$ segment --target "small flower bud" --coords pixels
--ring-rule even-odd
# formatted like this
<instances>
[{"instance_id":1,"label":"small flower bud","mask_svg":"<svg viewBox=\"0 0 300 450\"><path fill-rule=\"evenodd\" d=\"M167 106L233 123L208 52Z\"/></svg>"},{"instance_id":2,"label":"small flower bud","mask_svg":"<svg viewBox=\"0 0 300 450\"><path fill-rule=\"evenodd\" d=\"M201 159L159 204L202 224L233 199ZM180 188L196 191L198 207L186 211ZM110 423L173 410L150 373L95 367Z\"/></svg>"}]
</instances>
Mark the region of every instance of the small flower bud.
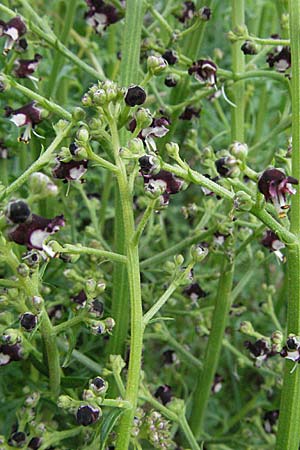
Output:
<instances>
[{"instance_id":1,"label":"small flower bud","mask_svg":"<svg viewBox=\"0 0 300 450\"><path fill-rule=\"evenodd\" d=\"M28 205L25 201L21 200L17 200L9 203L5 212L6 213L6 217L12 222L16 224L23 223L28 219L31 213L30 209Z\"/></svg>"},{"instance_id":2,"label":"small flower bud","mask_svg":"<svg viewBox=\"0 0 300 450\"><path fill-rule=\"evenodd\" d=\"M241 333L246 334L251 336L255 334L255 331L250 321L244 321L240 323L239 330Z\"/></svg>"},{"instance_id":3,"label":"small flower bud","mask_svg":"<svg viewBox=\"0 0 300 450\"><path fill-rule=\"evenodd\" d=\"M239 141L235 141L229 148L230 153L238 159L242 161L244 161L247 156L248 152L248 148L247 144L238 142Z\"/></svg>"},{"instance_id":4,"label":"small flower bud","mask_svg":"<svg viewBox=\"0 0 300 450\"><path fill-rule=\"evenodd\" d=\"M171 142L169 143L167 143L165 148L166 148L167 153L171 158L175 159L175 160L179 158L179 145L177 143Z\"/></svg>"},{"instance_id":5,"label":"small flower bud","mask_svg":"<svg viewBox=\"0 0 300 450\"><path fill-rule=\"evenodd\" d=\"M134 86L130 86L127 90L125 97L125 102L128 106L133 107L137 105L142 105L146 100L146 94L143 88L139 86L135 85Z\"/></svg>"},{"instance_id":6,"label":"small flower bud","mask_svg":"<svg viewBox=\"0 0 300 450\"><path fill-rule=\"evenodd\" d=\"M105 327L107 332L111 332L115 325L115 322L113 318L109 317L104 320Z\"/></svg>"},{"instance_id":7,"label":"small flower bud","mask_svg":"<svg viewBox=\"0 0 300 450\"><path fill-rule=\"evenodd\" d=\"M32 173L29 179L29 185L31 193L40 197L40 198L44 197L48 197L55 196L58 194L58 188L52 181L48 176L40 172L35 172L33 173Z\"/></svg>"},{"instance_id":8,"label":"small flower bud","mask_svg":"<svg viewBox=\"0 0 300 450\"><path fill-rule=\"evenodd\" d=\"M204 21L209 21L211 17L212 12L210 8L205 6L200 9L199 14L200 18Z\"/></svg>"},{"instance_id":9,"label":"small flower bud","mask_svg":"<svg viewBox=\"0 0 300 450\"><path fill-rule=\"evenodd\" d=\"M148 71L154 75L158 75L164 71L167 68L168 64L166 60L164 58L160 57L153 56L149 56L147 60L147 65Z\"/></svg>"},{"instance_id":10,"label":"small flower bud","mask_svg":"<svg viewBox=\"0 0 300 450\"><path fill-rule=\"evenodd\" d=\"M167 87L175 87L180 79L181 78L177 75L173 74L166 76L164 83Z\"/></svg>"},{"instance_id":11,"label":"small flower bud","mask_svg":"<svg viewBox=\"0 0 300 450\"><path fill-rule=\"evenodd\" d=\"M192 247L190 253L191 253L191 257L195 262L196 263L202 262L202 261L208 254L208 247L201 244L197 244Z\"/></svg>"},{"instance_id":12,"label":"small flower bud","mask_svg":"<svg viewBox=\"0 0 300 450\"><path fill-rule=\"evenodd\" d=\"M153 120L153 118L150 111L147 109L143 108L139 108L135 116L136 121L136 125L138 128L139 129L144 129L148 127L152 124Z\"/></svg>"},{"instance_id":13,"label":"small flower bud","mask_svg":"<svg viewBox=\"0 0 300 450\"><path fill-rule=\"evenodd\" d=\"M1 338L2 342L12 345L13 345L20 342L21 340L20 331L17 329L8 329L4 331Z\"/></svg>"},{"instance_id":14,"label":"small flower bud","mask_svg":"<svg viewBox=\"0 0 300 450\"><path fill-rule=\"evenodd\" d=\"M89 385L90 389L97 395L102 394L106 392L108 388L108 383L102 378L98 376L91 380L90 379Z\"/></svg>"},{"instance_id":15,"label":"small flower bud","mask_svg":"<svg viewBox=\"0 0 300 450\"><path fill-rule=\"evenodd\" d=\"M181 266L184 262L184 258L182 254L179 254L174 257L174 261L176 266Z\"/></svg>"},{"instance_id":16,"label":"small flower bud","mask_svg":"<svg viewBox=\"0 0 300 450\"><path fill-rule=\"evenodd\" d=\"M93 391L89 389L86 389L83 391L82 398L84 401L89 401L95 399L95 395Z\"/></svg>"},{"instance_id":17,"label":"small flower bud","mask_svg":"<svg viewBox=\"0 0 300 450\"><path fill-rule=\"evenodd\" d=\"M234 199L234 208L235 206L236 210L245 211L250 211L253 205L253 202L249 194L248 194L244 191L239 191L235 194Z\"/></svg>"},{"instance_id":18,"label":"small flower bud","mask_svg":"<svg viewBox=\"0 0 300 450\"><path fill-rule=\"evenodd\" d=\"M242 52L246 55L253 55L257 54L258 50L258 48L257 44L253 41L246 40L241 47Z\"/></svg>"},{"instance_id":19,"label":"small flower bud","mask_svg":"<svg viewBox=\"0 0 300 450\"><path fill-rule=\"evenodd\" d=\"M81 127L77 132L76 136L78 141L82 142L83 143L87 143L89 140L89 133L87 128L83 127Z\"/></svg>"},{"instance_id":20,"label":"small flower bud","mask_svg":"<svg viewBox=\"0 0 300 450\"><path fill-rule=\"evenodd\" d=\"M93 103L92 100L91 96L87 93L85 94L84 94L81 100L81 101L83 105L83 106L88 107L92 106Z\"/></svg>"},{"instance_id":21,"label":"small flower bud","mask_svg":"<svg viewBox=\"0 0 300 450\"><path fill-rule=\"evenodd\" d=\"M82 108L78 107L76 107L72 112L72 117L75 121L79 121L84 120L85 116L85 112Z\"/></svg>"},{"instance_id":22,"label":"small flower bud","mask_svg":"<svg viewBox=\"0 0 300 450\"><path fill-rule=\"evenodd\" d=\"M20 323L23 328L28 332L33 331L34 328L36 327L38 320L37 316L33 314L30 312L26 312L20 316Z\"/></svg>"},{"instance_id":23,"label":"small flower bud","mask_svg":"<svg viewBox=\"0 0 300 450\"><path fill-rule=\"evenodd\" d=\"M271 342L275 344L275 345L279 345L282 346L283 340L283 335L281 331L277 330L276 331L272 333L271 338Z\"/></svg>"},{"instance_id":24,"label":"small flower bud","mask_svg":"<svg viewBox=\"0 0 300 450\"><path fill-rule=\"evenodd\" d=\"M138 138L133 138L135 139L131 139L128 144L128 148L132 158L132 154L139 155L139 154L143 154L145 150L144 147L142 140Z\"/></svg>"}]
</instances>

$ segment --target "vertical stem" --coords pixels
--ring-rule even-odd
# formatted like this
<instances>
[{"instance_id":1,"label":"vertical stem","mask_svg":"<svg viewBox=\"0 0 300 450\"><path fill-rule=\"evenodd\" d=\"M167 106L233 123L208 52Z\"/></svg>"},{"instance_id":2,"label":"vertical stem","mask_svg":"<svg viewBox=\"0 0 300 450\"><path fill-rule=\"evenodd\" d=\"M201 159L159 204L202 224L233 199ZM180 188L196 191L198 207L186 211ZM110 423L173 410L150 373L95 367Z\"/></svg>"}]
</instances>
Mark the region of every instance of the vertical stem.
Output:
<instances>
[{"instance_id":1,"label":"vertical stem","mask_svg":"<svg viewBox=\"0 0 300 450\"><path fill-rule=\"evenodd\" d=\"M61 370L60 368L59 353L56 340L56 335L46 310L44 310L42 315L43 319L41 331L45 345L47 357L48 364L49 378L49 384L51 392L56 399L59 394L60 390Z\"/></svg>"},{"instance_id":2,"label":"vertical stem","mask_svg":"<svg viewBox=\"0 0 300 450\"><path fill-rule=\"evenodd\" d=\"M240 81L236 83L232 92L233 96L233 101L237 107L232 109L232 141L236 140L244 143L244 81ZM234 73L240 73L244 72L245 62L245 58L243 53L240 48L240 42L238 41L232 44L232 69ZM244 0L232 0L232 21L233 29L244 25L244 19L245 13L244 4Z\"/></svg>"},{"instance_id":3,"label":"vertical stem","mask_svg":"<svg viewBox=\"0 0 300 450\"><path fill-rule=\"evenodd\" d=\"M276 450L297 450L299 445L300 437L300 433L298 425L300 421L300 371L298 369L291 373L291 369L293 365L292 361L287 361L285 369L283 387L281 397L281 401ZM300 155L299 151L300 147L300 37L299 33L300 25L300 0L290 0L289 4L290 32L292 60L292 135L293 141L292 164L292 175L299 179L300 177ZM288 284L288 306L287 329L288 333L300 334L300 246L299 241L294 245L289 247L288 256L288 270L287 274ZM300 220L299 189L297 189L297 193L292 200L291 217L291 231L295 233L299 240Z\"/></svg>"},{"instance_id":4,"label":"vertical stem","mask_svg":"<svg viewBox=\"0 0 300 450\"><path fill-rule=\"evenodd\" d=\"M227 260L225 255L218 288L211 329L208 342L202 371L199 377L195 392L193 397L194 401L190 420L191 428L197 439L201 435L204 417L214 377L218 363L225 329L231 302L231 293L233 274L233 263Z\"/></svg>"},{"instance_id":5,"label":"vertical stem","mask_svg":"<svg viewBox=\"0 0 300 450\"><path fill-rule=\"evenodd\" d=\"M142 1L136 0L128 0L126 4L125 27L123 35L123 42L120 81L121 86L128 86L132 83L137 83L139 78L139 65L140 45L144 6ZM123 265L117 264L114 269L113 280L112 315L115 319L116 325L109 347L109 352L117 354L123 352L128 329L129 317L129 303L128 299L129 293L126 269ZM126 254L125 243L125 236L128 231L124 227L122 211L122 201L120 197L119 189L116 185L115 190L115 222L114 226L115 244L115 251L122 254ZM121 141L125 140L125 136L126 130L121 135Z\"/></svg>"}]
</instances>

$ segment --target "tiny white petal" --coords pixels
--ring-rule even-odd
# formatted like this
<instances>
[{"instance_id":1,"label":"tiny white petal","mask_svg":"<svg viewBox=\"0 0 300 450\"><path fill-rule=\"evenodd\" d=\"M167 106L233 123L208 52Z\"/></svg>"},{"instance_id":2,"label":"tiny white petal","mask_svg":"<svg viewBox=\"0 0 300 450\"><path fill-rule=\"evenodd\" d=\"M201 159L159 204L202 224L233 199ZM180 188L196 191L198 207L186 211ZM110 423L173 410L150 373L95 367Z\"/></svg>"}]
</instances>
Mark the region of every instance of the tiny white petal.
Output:
<instances>
[{"instance_id":1,"label":"tiny white petal","mask_svg":"<svg viewBox=\"0 0 300 450\"><path fill-rule=\"evenodd\" d=\"M5 34L9 36L14 41L16 41L19 37L19 33L17 29L13 27L9 28L5 31Z\"/></svg>"},{"instance_id":2,"label":"tiny white petal","mask_svg":"<svg viewBox=\"0 0 300 450\"><path fill-rule=\"evenodd\" d=\"M18 127L21 127L25 125L27 121L27 117L24 113L13 114L10 120L12 122Z\"/></svg>"},{"instance_id":3,"label":"tiny white petal","mask_svg":"<svg viewBox=\"0 0 300 450\"><path fill-rule=\"evenodd\" d=\"M51 234L47 232L39 229L32 232L30 238L30 242L33 247L39 249L43 249L43 244L45 240L45 239Z\"/></svg>"}]
</instances>

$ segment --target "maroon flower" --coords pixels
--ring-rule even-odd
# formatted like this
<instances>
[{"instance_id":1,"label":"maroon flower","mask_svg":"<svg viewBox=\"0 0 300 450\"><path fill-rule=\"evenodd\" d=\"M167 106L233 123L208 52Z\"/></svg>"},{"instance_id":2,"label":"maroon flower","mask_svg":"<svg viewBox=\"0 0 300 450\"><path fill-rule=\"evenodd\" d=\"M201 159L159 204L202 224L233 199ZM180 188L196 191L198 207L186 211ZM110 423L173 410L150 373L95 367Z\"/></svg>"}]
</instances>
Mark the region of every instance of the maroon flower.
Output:
<instances>
[{"instance_id":1,"label":"maroon flower","mask_svg":"<svg viewBox=\"0 0 300 450\"><path fill-rule=\"evenodd\" d=\"M157 159L154 155L148 155L146 154L139 158L139 163L142 175L149 175L154 174L159 172L159 165Z\"/></svg>"},{"instance_id":2,"label":"maroon flower","mask_svg":"<svg viewBox=\"0 0 300 450\"><path fill-rule=\"evenodd\" d=\"M30 312L25 312L27 313L22 314L20 318L20 323L23 328L27 331L29 332L33 330L36 326L38 322L38 317Z\"/></svg>"},{"instance_id":3,"label":"maroon flower","mask_svg":"<svg viewBox=\"0 0 300 450\"><path fill-rule=\"evenodd\" d=\"M280 250L284 248L285 248L285 244L279 240L275 233L271 230L267 230L265 233L263 238L261 242L262 245L270 250L270 252L274 252L276 256L281 262L284 261L284 256L281 252Z\"/></svg>"},{"instance_id":4,"label":"maroon flower","mask_svg":"<svg viewBox=\"0 0 300 450\"><path fill-rule=\"evenodd\" d=\"M278 72L282 72L282 73L289 69L291 66L291 52L289 47L282 47L284 48L279 48L277 52L272 53L268 54L267 61L267 62L271 68L275 68Z\"/></svg>"},{"instance_id":5,"label":"maroon flower","mask_svg":"<svg viewBox=\"0 0 300 450\"><path fill-rule=\"evenodd\" d=\"M195 79L201 83L203 84L207 84L211 86L215 86L216 85L217 77L216 79L217 66L212 62L213 61L201 59L197 61L193 63L193 64L188 70L189 75L194 75Z\"/></svg>"},{"instance_id":6,"label":"maroon flower","mask_svg":"<svg viewBox=\"0 0 300 450\"><path fill-rule=\"evenodd\" d=\"M257 54L257 48L254 42L248 40L244 42L241 47L242 52L246 55L253 55Z\"/></svg>"},{"instance_id":7,"label":"maroon flower","mask_svg":"<svg viewBox=\"0 0 300 450\"><path fill-rule=\"evenodd\" d=\"M213 383L211 387L211 392L214 394L218 393L222 388L222 383L224 380L224 379L220 374L216 373L214 378Z\"/></svg>"},{"instance_id":8,"label":"maroon flower","mask_svg":"<svg viewBox=\"0 0 300 450\"><path fill-rule=\"evenodd\" d=\"M42 438L38 437L33 437L28 444L28 448L32 450L38 450L42 444Z\"/></svg>"},{"instance_id":9,"label":"maroon flower","mask_svg":"<svg viewBox=\"0 0 300 450\"><path fill-rule=\"evenodd\" d=\"M6 365L10 363L12 361L17 361L21 360L23 355L22 352L22 348L20 343L16 343L14 344L6 344L0 345L0 366Z\"/></svg>"},{"instance_id":10,"label":"maroon flower","mask_svg":"<svg viewBox=\"0 0 300 450\"><path fill-rule=\"evenodd\" d=\"M167 118L163 116L159 118L154 118L150 126L143 129L141 131L137 136L142 140L149 151L157 151L156 144L153 138L160 138L165 136L169 132L169 128L170 122ZM136 127L136 119L132 119L129 125L129 130L133 133Z\"/></svg>"},{"instance_id":11,"label":"maroon flower","mask_svg":"<svg viewBox=\"0 0 300 450\"><path fill-rule=\"evenodd\" d=\"M37 107L37 102L33 101L29 103L18 109L14 110L12 108L8 107L5 108L5 113L6 117L11 117L11 121L18 127L22 127L25 126L25 130L23 134L19 137L19 141L24 141L22 142L28 143L31 137L31 130L38 124L42 121L42 109Z\"/></svg>"},{"instance_id":12,"label":"maroon flower","mask_svg":"<svg viewBox=\"0 0 300 450\"><path fill-rule=\"evenodd\" d=\"M75 161L77 160L72 160L68 162L63 162L57 159L57 164L54 168L52 172L53 177L59 179L63 179L65 183L69 181L79 181L84 182L81 180L82 176L86 173L88 164L88 160Z\"/></svg>"},{"instance_id":13,"label":"maroon flower","mask_svg":"<svg viewBox=\"0 0 300 450\"><path fill-rule=\"evenodd\" d=\"M144 183L145 187L148 192L156 192L156 189L159 188L162 194L160 197L161 202L161 206L167 206L169 202L169 196L175 194L179 192L183 185L184 181L178 178L173 174L164 170L160 170L157 174L151 174L147 175L142 172L142 175L144 179Z\"/></svg>"},{"instance_id":14,"label":"maroon flower","mask_svg":"<svg viewBox=\"0 0 300 450\"><path fill-rule=\"evenodd\" d=\"M142 105L146 100L146 94L143 88L139 86L135 85L133 85L128 88L124 99L126 104L131 107L133 107L137 105Z\"/></svg>"},{"instance_id":15,"label":"maroon flower","mask_svg":"<svg viewBox=\"0 0 300 450\"><path fill-rule=\"evenodd\" d=\"M207 297L207 293L204 291L202 289L198 283L196 282L195 282L186 287L183 292L185 296L190 298L194 304L195 303L199 300L199 298Z\"/></svg>"},{"instance_id":16,"label":"maroon flower","mask_svg":"<svg viewBox=\"0 0 300 450\"><path fill-rule=\"evenodd\" d=\"M193 117L198 118L199 118L200 114L201 108L197 109L192 106L187 106L180 116L179 115L179 119L184 120L192 120Z\"/></svg>"},{"instance_id":17,"label":"maroon flower","mask_svg":"<svg viewBox=\"0 0 300 450\"><path fill-rule=\"evenodd\" d=\"M85 18L88 24L92 26L95 29L96 33L100 34L110 25L119 21L121 17L118 11L114 6L110 4L106 4L103 0L85 0L90 9L85 13Z\"/></svg>"},{"instance_id":18,"label":"maroon flower","mask_svg":"<svg viewBox=\"0 0 300 450\"><path fill-rule=\"evenodd\" d=\"M299 364L300 360L300 340L299 336L289 335L289 336L286 342L286 346L283 347L280 353L281 356L285 358L293 361Z\"/></svg>"},{"instance_id":19,"label":"maroon flower","mask_svg":"<svg viewBox=\"0 0 300 450\"><path fill-rule=\"evenodd\" d=\"M225 156L215 161L215 163L216 169L219 174L224 177L229 177L236 171L237 165L237 160L231 156Z\"/></svg>"},{"instance_id":20,"label":"maroon flower","mask_svg":"<svg viewBox=\"0 0 300 450\"><path fill-rule=\"evenodd\" d=\"M174 351L169 349L169 350L164 351L162 355L163 357L163 363L166 365L172 365L177 362L178 362L177 356L175 352Z\"/></svg>"},{"instance_id":21,"label":"maroon flower","mask_svg":"<svg viewBox=\"0 0 300 450\"><path fill-rule=\"evenodd\" d=\"M89 405L84 405L86 406L80 406L77 411L76 416L77 423L80 425L86 426L91 425L96 422L99 418L100 412L100 410Z\"/></svg>"},{"instance_id":22,"label":"maroon flower","mask_svg":"<svg viewBox=\"0 0 300 450\"><path fill-rule=\"evenodd\" d=\"M0 36L6 36L6 40L3 51L3 55L7 55L14 45L14 44L18 42L20 37L25 34L27 30L26 26L21 17L17 16L6 22L0 20Z\"/></svg>"},{"instance_id":23,"label":"maroon flower","mask_svg":"<svg viewBox=\"0 0 300 450\"><path fill-rule=\"evenodd\" d=\"M183 9L180 16L178 16L178 20L183 23L184 23L189 20L190 20L194 17L195 11L195 5L193 1L185 1L183 5Z\"/></svg>"},{"instance_id":24,"label":"maroon flower","mask_svg":"<svg viewBox=\"0 0 300 450\"><path fill-rule=\"evenodd\" d=\"M173 65L177 63L178 59L177 53L175 51L171 50L166 50L164 54L162 56L168 63L169 65Z\"/></svg>"},{"instance_id":25,"label":"maroon flower","mask_svg":"<svg viewBox=\"0 0 300 450\"><path fill-rule=\"evenodd\" d=\"M53 251L45 245L45 241L49 236L57 232L62 227L66 224L63 216L57 216L52 219L48 219L34 214L32 214L31 218L26 222L20 224L13 228L9 233L9 238L16 243L21 245L25 245L29 250L31 249L44 250L50 256L54 256Z\"/></svg>"},{"instance_id":26,"label":"maroon flower","mask_svg":"<svg viewBox=\"0 0 300 450\"><path fill-rule=\"evenodd\" d=\"M279 417L279 411L278 409L276 410L267 411L264 415L263 420L263 426L266 433L273 433L275 432L274 429L273 429L276 424Z\"/></svg>"},{"instance_id":27,"label":"maroon flower","mask_svg":"<svg viewBox=\"0 0 300 450\"><path fill-rule=\"evenodd\" d=\"M292 187L292 183L296 185L299 183L297 179L293 177L285 175L284 171L275 168L271 168L264 171L260 177L258 181L258 186L259 190L264 196L267 201L272 201L281 218L287 216L283 211L289 208L286 202L286 194L295 194L296 190Z\"/></svg>"},{"instance_id":28,"label":"maroon flower","mask_svg":"<svg viewBox=\"0 0 300 450\"><path fill-rule=\"evenodd\" d=\"M171 401L172 397L172 391L170 386L168 385L163 385L158 387L154 394L155 397L161 400L162 404L165 405Z\"/></svg>"},{"instance_id":29,"label":"maroon flower","mask_svg":"<svg viewBox=\"0 0 300 450\"><path fill-rule=\"evenodd\" d=\"M175 87L177 85L178 79L174 76L172 75L168 75L165 79L164 84L168 87Z\"/></svg>"},{"instance_id":30,"label":"maroon flower","mask_svg":"<svg viewBox=\"0 0 300 450\"><path fill-rule=\"evenodd\" d=\"M85 307L87 299L87 296L84 290L82 289L78 294L71 297L72 301L77 304L77 308L81 308Z\"/></svg>"},{"instance_id":31,"label":"maroon flower","mask_svg":"<svg viewBox=\"0 0 300 450\"><path fill-rule=\"evenodd\" d=\"M249 350L252 357L256 359L255 364L258 367L266 360L270 357L274 356L277 352L273 350L269 343L264 339L259 339L253 343L249 341L244 341L244 346Z\"/></svg>"},{"instance_id":32,"label":"maroon flower","mask_svg":"<svg viewBox=\"0 0 300 450\"><path fill-rule=\"evenodd\" d=\"M34 59L29 60L25 60L19 59L15 61L15 67L14 74L19 78L29 78L35 81L39 81L38 80L37 78L32 76L32 75L36 70L38 66L39 62L42 58L43 57L39 54L35 54Z\"/></svg>"},{"instance_id":33,"label":"maroon flower","mask_svg":"<svg viewBox=\"0 0 300 450\"><path fill-rule=\"evenodd\" d=\"M211 9L208 7L205 6L200 9L200 16L203 21L206 21L210 20L212 13Z\"/></svg>"}]
</instances>

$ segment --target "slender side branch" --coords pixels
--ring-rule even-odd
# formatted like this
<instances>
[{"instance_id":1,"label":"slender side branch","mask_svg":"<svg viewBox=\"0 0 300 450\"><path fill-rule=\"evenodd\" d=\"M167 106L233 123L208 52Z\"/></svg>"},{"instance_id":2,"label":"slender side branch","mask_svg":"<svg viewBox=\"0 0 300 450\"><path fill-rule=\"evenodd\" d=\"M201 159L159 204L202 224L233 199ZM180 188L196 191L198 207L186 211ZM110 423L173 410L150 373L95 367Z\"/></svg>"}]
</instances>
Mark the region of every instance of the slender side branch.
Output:
<instances>
[{"instance_id":1,"label":"slender side branch","mask_svg":"<svg viewBox=\"0 0 300 450\"><path fill-rule=\"evenodd\" d=\"M60 250L61 253L82 254L92 255L107 259L113 261L120 262L126 264L127 262L127 257L124 255L119 254L103 250L90 247L88 247L77 245L79 246L69 244L65 244L63 249Z\"/></svg>"}]
</instances>

